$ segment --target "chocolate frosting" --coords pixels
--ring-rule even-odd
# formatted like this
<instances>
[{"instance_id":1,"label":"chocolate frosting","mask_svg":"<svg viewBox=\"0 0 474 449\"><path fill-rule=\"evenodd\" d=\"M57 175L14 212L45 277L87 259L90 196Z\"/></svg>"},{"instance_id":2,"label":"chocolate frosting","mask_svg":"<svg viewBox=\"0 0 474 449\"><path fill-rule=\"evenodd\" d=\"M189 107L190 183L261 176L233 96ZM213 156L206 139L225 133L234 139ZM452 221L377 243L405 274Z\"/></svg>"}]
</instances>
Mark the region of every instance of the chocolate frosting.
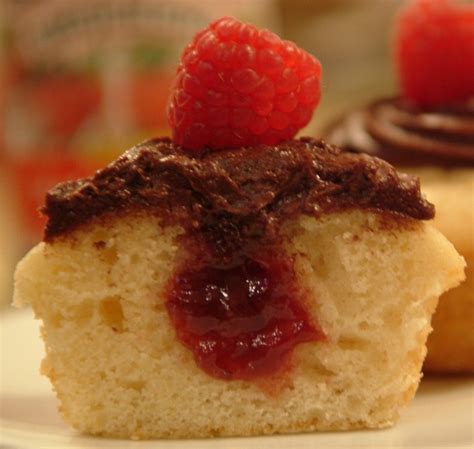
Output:
<instances>
[{"instance_id":1,"label":"chocolate frosting","mask_svg":"<svg viewBox=\"0 0 474 449\"><path fill-rule=\"evenodd\" d=\"M328 127L324 137L330 142L355 152L362 152L380 157L398 166L430 165L447 166L459 166L474 165L474 100L451 106L434 109L421 109L399 98L388 98L371 103L364 107L352 111Z\"/></svg>"},{"instance_id":2,"label":"chocolate frosting","mask_svg":"<svg viewBox=\"0 0 474 449\"><path fill-rule=\"evenodd\" d=\"M434 215L434 207L421 196L418 178L397 173L392 166L378 158L347 152L318 140L307 138L287 141L275 146L260 146L220 151L186 152L166 138L147 141L129 150L117 160L91 177L60 184L47 193L45 207L41 210L48 218L44 238L49 241L105 214L136 210L156 214L165 225L181 225L188 231L212 232L218 227L227 226L226 235L233 230L244 238L269 232L286 218L304 214L315 216L341 210L359 208L374 210L397 217L410 217L414 219L431 219Z\"/></svg>"}]
</instances>

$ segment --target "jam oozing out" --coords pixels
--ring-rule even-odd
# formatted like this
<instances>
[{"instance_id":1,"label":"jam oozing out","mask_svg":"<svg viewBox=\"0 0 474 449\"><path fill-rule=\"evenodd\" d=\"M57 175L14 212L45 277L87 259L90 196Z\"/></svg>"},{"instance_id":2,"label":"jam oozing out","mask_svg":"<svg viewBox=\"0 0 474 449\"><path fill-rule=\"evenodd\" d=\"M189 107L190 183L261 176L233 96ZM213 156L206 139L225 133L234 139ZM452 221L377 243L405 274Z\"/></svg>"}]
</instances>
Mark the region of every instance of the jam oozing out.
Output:
<instances>
[{"instance_id":1,"label":"jam oozing out","mask_svg":"<svg viewBox=\"0 0 474 449\"><path fill-rule=\"evenodd\" d=\"M297 284L291 259L279 256L261 260L246 257L226 268L209 266L193 269L191 262L174 276L169 288L166 306L179 340L192 351L197 364L211 376L226 379L251 379L274 374L284 367L291 350L299 343L324 339L324 335L310 320L301 301L301 290Z\"/></svg>"}]
</instances>

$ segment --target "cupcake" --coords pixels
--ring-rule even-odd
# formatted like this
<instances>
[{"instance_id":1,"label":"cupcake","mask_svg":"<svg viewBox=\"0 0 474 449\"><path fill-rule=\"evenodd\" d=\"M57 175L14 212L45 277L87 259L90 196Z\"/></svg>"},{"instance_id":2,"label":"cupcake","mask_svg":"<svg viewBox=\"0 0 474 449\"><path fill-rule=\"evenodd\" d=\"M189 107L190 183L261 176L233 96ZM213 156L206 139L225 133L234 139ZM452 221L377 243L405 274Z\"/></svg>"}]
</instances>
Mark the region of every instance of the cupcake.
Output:
<instances>
[{"instance_id":1,"label":"cupcake","mask_svg":"<svg viewBox=\"0 0 474 449\"><path fill-rule=\"evenodd\" d=\"M431 318L440 295L462 281L464 262L449 241L429 223L435 209L421 194L417 177L397 173L391 165L375 157L347 152L313 138L293 139L298 129L306 124L319 100L320 64L315 58L267 31L224 17L198 33L183 53L167 111L174 138L158 138L139 144L93 176L60 184L48 193L43 211L48 219L43 240L17 265L15 306L31 305L42 325L47 355L41 369L52 381L65 422L85 433L127 438L200 437L385 427L392 425L417 389Z\"/></svg>"},{"instance_id":2,"label":"cupcake","mask_svg":"<svg viewBox=\"0 0 474 449\"><path fill-rule=\"evenodd\" d=\"M425 372L452 373L474 373L474 271L474 192L474 6L447 0L420 0L409 3L401 12L396 22L395 39L395 57L400 83L400 94L396 97L377 99L369 104L351 111L328 127L325 133L326 140L354 152L365 153L385 159L401 170L418 175L421 179L424 193L436 205L437 211L434 223L465 258L467 263L466 282L442 296L433 321L434 330L428 341L428 353L424 368Z\"/></svg>"}]
</instances>

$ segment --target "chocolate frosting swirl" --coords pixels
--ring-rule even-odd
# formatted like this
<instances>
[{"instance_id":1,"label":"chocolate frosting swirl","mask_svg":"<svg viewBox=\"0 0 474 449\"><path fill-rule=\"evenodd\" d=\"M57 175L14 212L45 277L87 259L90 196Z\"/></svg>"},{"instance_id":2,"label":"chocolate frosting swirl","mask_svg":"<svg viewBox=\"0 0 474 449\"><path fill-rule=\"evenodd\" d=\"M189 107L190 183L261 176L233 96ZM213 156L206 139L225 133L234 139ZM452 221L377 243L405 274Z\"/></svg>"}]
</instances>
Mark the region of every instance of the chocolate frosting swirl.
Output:
<instances>
[{"instance_id":1,"label":"chocolate frosting swirl","mask_svg":"<svg viewBox=\"0 0 474 449\"><path fill-rule=\"evenodd\" d=\"M420 192L418 178L398 173L387 162L366 155L347 152L318 140L307 138L287 141L275 146L260 146L220 151L186 152L166 138L147 141L129 150L117 160L91 177L60 184L48 192L43 212L48 218L44 237L47 242L105 214L133 210L143 210L158 215L165 225L180 225L189 231L205 232L225 224L244 236L268 233L285 219L302 213L317 216L334 211L356 208L370 209L396 217L410 217L416 219L431 219L434 214L434 207L424 199Z\"/></svg>"},{"instance_id":2,"label":"chocolate frosting swirl","mask_svg":"<svg viewBox=\"0 0 474 449\"><path fill-rule=\"evenodd\" d=\"M427 110L420 109L399 98L389 98L376 101L364 107L350 112L330 126L324 134L328 141L352 151L366 153L380 157L396 165L402 166L425 165L457 166L474 164L474 100L452 106Z\"/></svg>"}]
</instances>

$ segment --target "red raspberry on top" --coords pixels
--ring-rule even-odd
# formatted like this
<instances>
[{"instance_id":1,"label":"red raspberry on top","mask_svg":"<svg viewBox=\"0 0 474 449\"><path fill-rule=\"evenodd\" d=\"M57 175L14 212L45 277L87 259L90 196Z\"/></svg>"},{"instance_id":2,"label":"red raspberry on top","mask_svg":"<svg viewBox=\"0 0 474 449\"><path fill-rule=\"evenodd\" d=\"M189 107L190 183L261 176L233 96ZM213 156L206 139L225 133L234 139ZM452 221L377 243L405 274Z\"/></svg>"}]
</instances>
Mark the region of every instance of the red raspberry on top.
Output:
<instances>
[{"instance_id":1,"label":"red raspberry on top","mask_svg":"<svg viewBox=\"0 0 474 449\"><path fill-rule=\"evenodd\" d=\"M298 130L308 123L320 98L321 65L318 60L289 41L284 41L268 30L260 30L253 26L242 23L233 18L225 17L214 22L198 33L183 52L168 106L168 120L172 129L174 141L187 149L200 149L206 147L215 149L237 147L261 143L272 144L294 137Z\"/></svg>"},{"instance_id":2,"label":"red raspberry on top","mask_svg":"<svg viewBox=\"0 0 474 449\"><path fill-rule=\"evenodd\" d=\"M402 10L396 23L395 44L395 56L402 93L407 98L421 106L441 106L469 99L474 95L474 5L464 4L451 0L415 0Z\"/></svg>"}]
</instances>

